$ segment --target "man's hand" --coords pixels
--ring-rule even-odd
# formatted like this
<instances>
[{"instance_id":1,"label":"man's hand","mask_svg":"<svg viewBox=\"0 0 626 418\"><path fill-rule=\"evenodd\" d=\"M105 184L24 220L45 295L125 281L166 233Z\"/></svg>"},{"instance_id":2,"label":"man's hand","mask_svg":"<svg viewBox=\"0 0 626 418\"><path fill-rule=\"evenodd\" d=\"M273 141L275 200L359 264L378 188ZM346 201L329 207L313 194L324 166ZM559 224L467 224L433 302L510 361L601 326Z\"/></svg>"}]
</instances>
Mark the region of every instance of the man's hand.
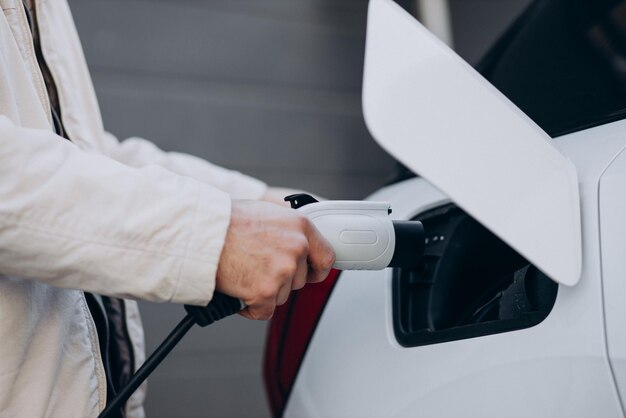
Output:
<instances>
[{"instance_id":1,"label":"man's hand","mask_svg":"<svg viewBox=\"0 0 626 418\"><path fill-rule=\"evenodd\" d=\"M247 306L241 314L250 319L270 319L276 306L284 304L287 300L291 291L302 288L307 282L321 282L327 275L335 260L335 255L331 246L308 219L294 210L259 201L240 201L234 200L232 206L231 220L217 271L216 290L228 295L241 299Z\"/></svg>"}]
</instances>

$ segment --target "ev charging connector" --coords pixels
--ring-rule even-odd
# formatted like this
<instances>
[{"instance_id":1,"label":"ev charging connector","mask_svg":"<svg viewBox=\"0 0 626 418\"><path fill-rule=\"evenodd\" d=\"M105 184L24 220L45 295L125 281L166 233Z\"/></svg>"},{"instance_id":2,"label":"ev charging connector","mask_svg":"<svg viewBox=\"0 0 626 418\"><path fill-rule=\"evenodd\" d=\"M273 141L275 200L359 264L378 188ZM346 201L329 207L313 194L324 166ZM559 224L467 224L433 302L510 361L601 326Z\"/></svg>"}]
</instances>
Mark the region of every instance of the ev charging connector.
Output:
<instances>
[{"instance_id":1,"label":"ev charging connector","mask_svg":"<svg viewBox=\"0 0 626 418\"><path fill-rule=\"evenodd\" d=\"M341 270L381 270L388 267L414 267L421 260L425 243L423 224L417 221L392 221L389 216L391 212L390 204L386 202L366 201L341 201L331 200L319 202L308 194L295 194L286 197L285 201L290 202L291 207L303 213L329 242L335 251L336 259L333 268Z\"/></svg>"}]
</instances>

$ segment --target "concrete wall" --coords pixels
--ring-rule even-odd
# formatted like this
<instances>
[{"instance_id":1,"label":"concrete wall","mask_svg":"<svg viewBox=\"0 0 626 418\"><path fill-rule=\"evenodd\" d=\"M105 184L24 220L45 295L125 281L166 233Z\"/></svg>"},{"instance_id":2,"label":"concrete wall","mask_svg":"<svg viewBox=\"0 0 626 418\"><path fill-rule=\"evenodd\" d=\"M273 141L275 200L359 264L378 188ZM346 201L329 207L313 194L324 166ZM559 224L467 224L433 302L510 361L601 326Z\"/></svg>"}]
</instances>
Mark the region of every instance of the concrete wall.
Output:
<instances>
[{"instance_id":1,"label":"concrete wall","mask_svg":"<svg viewBox=\"0 0 626 418\"><path fill-rule=\"evenodd\" d=\"M107 129L121 138L135 135L149 138L165 149L193 153L218 163L256 176L272 184L304 188L332 198L360 198L379 187L393 173L394 162L371 140L363 122L360 105L360 91L367 1L354 0L70 0L71 5L94 80ZM207 329L194 329L152 377L146 406L149 417L268 417L260 374L265 324L232 318ZM451 0L456 46L472 63L528 0ZM149 352L153 349L183 315L182 307L142 303Z\"/></svg>"}]
</instances>

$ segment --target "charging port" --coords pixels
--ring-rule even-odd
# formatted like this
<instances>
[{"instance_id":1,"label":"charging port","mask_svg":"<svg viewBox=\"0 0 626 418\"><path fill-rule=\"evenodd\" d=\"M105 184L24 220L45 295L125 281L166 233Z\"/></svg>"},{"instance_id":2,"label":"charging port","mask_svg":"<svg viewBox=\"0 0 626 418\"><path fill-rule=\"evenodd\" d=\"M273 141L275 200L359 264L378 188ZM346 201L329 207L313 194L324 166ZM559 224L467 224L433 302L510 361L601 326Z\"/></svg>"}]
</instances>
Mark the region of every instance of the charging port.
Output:
<instances>
[{"instance_id":1,"label":"charging port","mask_svg":"<svg viewBox=\"0 0 626 418\"><path fill-rule=\"evenodd\" d=\"M539 271L515 251L460 209L453 205L447 205L419 215L414 219L422 222L427 235L423 260L413 269L394 268L393 291L393 310L395 335L400 344L407 347L438 343L510 331L534 326L544 320L551 310L556 299L558 285Z\"/></svg>"}]
</instances>

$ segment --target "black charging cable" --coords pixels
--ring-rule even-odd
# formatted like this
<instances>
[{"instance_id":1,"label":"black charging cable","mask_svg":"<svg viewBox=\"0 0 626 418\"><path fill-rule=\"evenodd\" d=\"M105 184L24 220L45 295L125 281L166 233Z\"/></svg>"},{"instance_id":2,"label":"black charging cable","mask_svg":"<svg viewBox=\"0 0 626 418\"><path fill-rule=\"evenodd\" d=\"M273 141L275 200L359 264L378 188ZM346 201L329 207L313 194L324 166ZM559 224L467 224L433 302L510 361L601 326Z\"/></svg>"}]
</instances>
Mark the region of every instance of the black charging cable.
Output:
<instances>
[{"instance_id":1,"label":"black charging cable","mask_svg":"<svg viewBox=\"0 0 626 418\"><path fill-rule=\"evenodd\" d=\"M121 409L126 403L129 398L171 351L191 328L196 324L202 327L207 326L219 320L239 312L245 307L240 300L217 292L215 292L212 299L208 305L204 307L199 306L185 305L187 315L182 319L168 336L146 360L144 363L130 379L124 387L120 390L98 418L110 418L118 415Z\"/></svg>"}]
</instances>

